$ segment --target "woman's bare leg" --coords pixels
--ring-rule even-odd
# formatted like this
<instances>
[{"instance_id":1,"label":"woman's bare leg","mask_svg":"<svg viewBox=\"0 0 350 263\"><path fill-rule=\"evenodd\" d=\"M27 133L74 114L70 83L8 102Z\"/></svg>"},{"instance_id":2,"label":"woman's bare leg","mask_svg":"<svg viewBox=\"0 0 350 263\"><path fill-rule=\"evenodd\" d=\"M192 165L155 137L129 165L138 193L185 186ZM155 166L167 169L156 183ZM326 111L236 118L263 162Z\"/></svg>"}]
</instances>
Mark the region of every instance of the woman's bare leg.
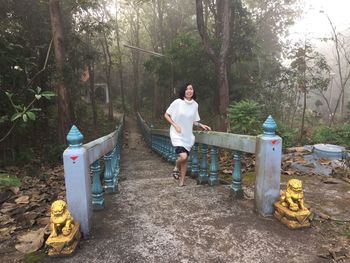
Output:
<instances>
[{"instance_id":1,"label":"woman's bare leg","mask_svg":"<svg viewBox=\"0 0 350 263\"><path fill-rule=\"evenodd\" d=\"M177 170L179 170L179 172L181 168L180 163L180 156L178 156L176 160L174 169Z\"/></svg>"},{"instance_id":2,"label":"woman's bare leg","mask_svg":"<svg viewBox=\"0 0 350 263\"><path fill-rule=\"evenodd\" d=\"M184 184L185 178L187 171L187 163L188 157L187 153L180 153L179 156L177 164L180 166L180 175L179 186L183 186Z\"/></svg>"}]
</instances>

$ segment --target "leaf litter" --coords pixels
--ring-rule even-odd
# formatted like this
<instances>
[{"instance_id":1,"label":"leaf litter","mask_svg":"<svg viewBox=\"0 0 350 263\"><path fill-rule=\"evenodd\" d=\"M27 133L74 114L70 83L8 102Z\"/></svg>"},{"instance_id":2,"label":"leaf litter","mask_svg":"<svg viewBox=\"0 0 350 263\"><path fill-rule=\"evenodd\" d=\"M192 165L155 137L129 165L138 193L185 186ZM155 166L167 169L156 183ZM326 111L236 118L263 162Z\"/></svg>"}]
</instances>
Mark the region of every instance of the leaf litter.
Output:
<instances>
[{"instance_id":1,"label":"leaf litter","mask_svg":"<svg viewBox=\"0 0 350 263\"><path fill-rule=\"evenodd\" d=\"M65 186L64 182L63 165L52 167L39 167L38 176L31 176L26 174L25 168L9 167L2 168L0 172L4 171L9 174L14 175L21 180L21 186L6 186L0 188L0 258L4 255L11 257L11 252L14 258L18 258L18 254L23 259L24 255L28 253L34 252L42 248L45 241L49 234L50 211L50 207L53 201L60 199L65 200Z\"/></svg>"}]
</instances>

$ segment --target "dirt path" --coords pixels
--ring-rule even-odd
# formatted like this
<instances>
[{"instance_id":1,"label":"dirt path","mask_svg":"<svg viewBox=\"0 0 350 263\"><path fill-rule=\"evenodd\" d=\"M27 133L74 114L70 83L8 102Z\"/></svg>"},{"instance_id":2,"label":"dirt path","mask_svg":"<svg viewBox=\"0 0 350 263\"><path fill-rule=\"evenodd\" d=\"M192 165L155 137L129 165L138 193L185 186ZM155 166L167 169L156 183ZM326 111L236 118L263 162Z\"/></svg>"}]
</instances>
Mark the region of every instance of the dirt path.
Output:
<instances>
[{"instance_id":1,"label":"dirt path","mask_svg":"<svg viewBox=\"0 0 350 263\"><path fill-rule=\"evenodd\" d=\"M144 143L137 129L135 120L128 118L126 122L126 135L122 152L121 169L121 181L119 187L119 193L106 197L106 210L93 214L93 227L90 239L81 243L81 247L73 257L48 261L67 262L200 262L330 262L330 260L319 257L320 251L325 251L324 247L332 237L324 235L327 228L332 229L330 223L324 222L319 223L308 229L296 231L291 231L271 218L262 218L253 212L253 200L232 201L229 197L229 186L221 185L214 187L197 185L194 180L188 179L185 187L178 187L174 179L170 176L171 166L149 150ZM325 229L322 224L326 225Z\"/></svg>"}]
</instances>

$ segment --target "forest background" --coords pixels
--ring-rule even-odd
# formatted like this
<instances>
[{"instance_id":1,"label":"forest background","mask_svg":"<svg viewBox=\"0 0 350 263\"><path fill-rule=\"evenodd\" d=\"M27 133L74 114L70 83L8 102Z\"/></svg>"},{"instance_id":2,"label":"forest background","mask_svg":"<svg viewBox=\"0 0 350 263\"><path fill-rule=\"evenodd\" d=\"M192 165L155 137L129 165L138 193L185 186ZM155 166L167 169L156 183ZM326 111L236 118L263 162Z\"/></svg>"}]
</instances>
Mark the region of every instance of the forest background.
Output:
<instances>
[{"instance_id":1,"label":"forest background","mask_svg":"<svg viewBox=\"0 0 350 263\"><path fill-rule=\"evenodd\" d=\"M197 93L201 118L216 130L254 135L261 133L261 125L268 115L272 114L278 125L278 134L283 138L285 147L301 144L332 143L350 147L349 108L350 48L348 42L349 30L338 31L326 11L322 10L329 27L329 35L321 39L332 59L319 52L307 35L293 41L287 41L290 27L302 15L303 5L299 0L234 0L226 1L204 0L126 0L73 0L69 1L1 0L0 17L0 165L20 164L41 160L47 163L59 162L66 143L65 137L72 124L76 124L85 136L85 142L109 133L114 129L116 122L113 118L113 112L132 114L139 110L147 121L159 127L167 127L162 115L175 96L176 90L186 81L193 82ZM102 85L107 85L110 101L105 105L106 96Z\"/></svg>"}]
</instances>

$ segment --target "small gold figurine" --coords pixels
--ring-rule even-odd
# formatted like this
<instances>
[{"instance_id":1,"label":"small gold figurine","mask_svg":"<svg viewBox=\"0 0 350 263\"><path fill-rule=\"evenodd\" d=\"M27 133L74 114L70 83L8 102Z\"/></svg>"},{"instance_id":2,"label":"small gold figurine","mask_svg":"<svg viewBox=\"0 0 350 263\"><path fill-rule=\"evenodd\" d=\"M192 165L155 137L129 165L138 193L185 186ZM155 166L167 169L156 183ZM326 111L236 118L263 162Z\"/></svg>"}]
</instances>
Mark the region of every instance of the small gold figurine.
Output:
<instances>
[{"instance_id":1,"label":"small gold figurine","mask_svg":"<svg viewBox=\"0 0 350 263\"><path fill-rule=\"evenodd\" d=\"M78 222L75 222L69 211L68 211L66 203L62 200L56 200L51 206L51 214L50 221L51 233L49 237L46 242L46 246L49 248L48 255L52 256L53 255L72 254L75 250L79 241L81 236L80 231L80 226Z\"/></svg>"},{"instance_id":2,"label":"small gold figurine","mask_svg":"<svg viewBox=\"0 0 350 263\"><path fill-rule=\"evenodd\" d=\"M286 191L281 191L280 200L274 204L275 210L274 217L291 229L295 229L302 228L310 226L309 218L310 212L305 206L304 202L304 198L302 186L302 181L297 179L292 179L288 181L288 182Z\"/></svg>"}]
</instances>

